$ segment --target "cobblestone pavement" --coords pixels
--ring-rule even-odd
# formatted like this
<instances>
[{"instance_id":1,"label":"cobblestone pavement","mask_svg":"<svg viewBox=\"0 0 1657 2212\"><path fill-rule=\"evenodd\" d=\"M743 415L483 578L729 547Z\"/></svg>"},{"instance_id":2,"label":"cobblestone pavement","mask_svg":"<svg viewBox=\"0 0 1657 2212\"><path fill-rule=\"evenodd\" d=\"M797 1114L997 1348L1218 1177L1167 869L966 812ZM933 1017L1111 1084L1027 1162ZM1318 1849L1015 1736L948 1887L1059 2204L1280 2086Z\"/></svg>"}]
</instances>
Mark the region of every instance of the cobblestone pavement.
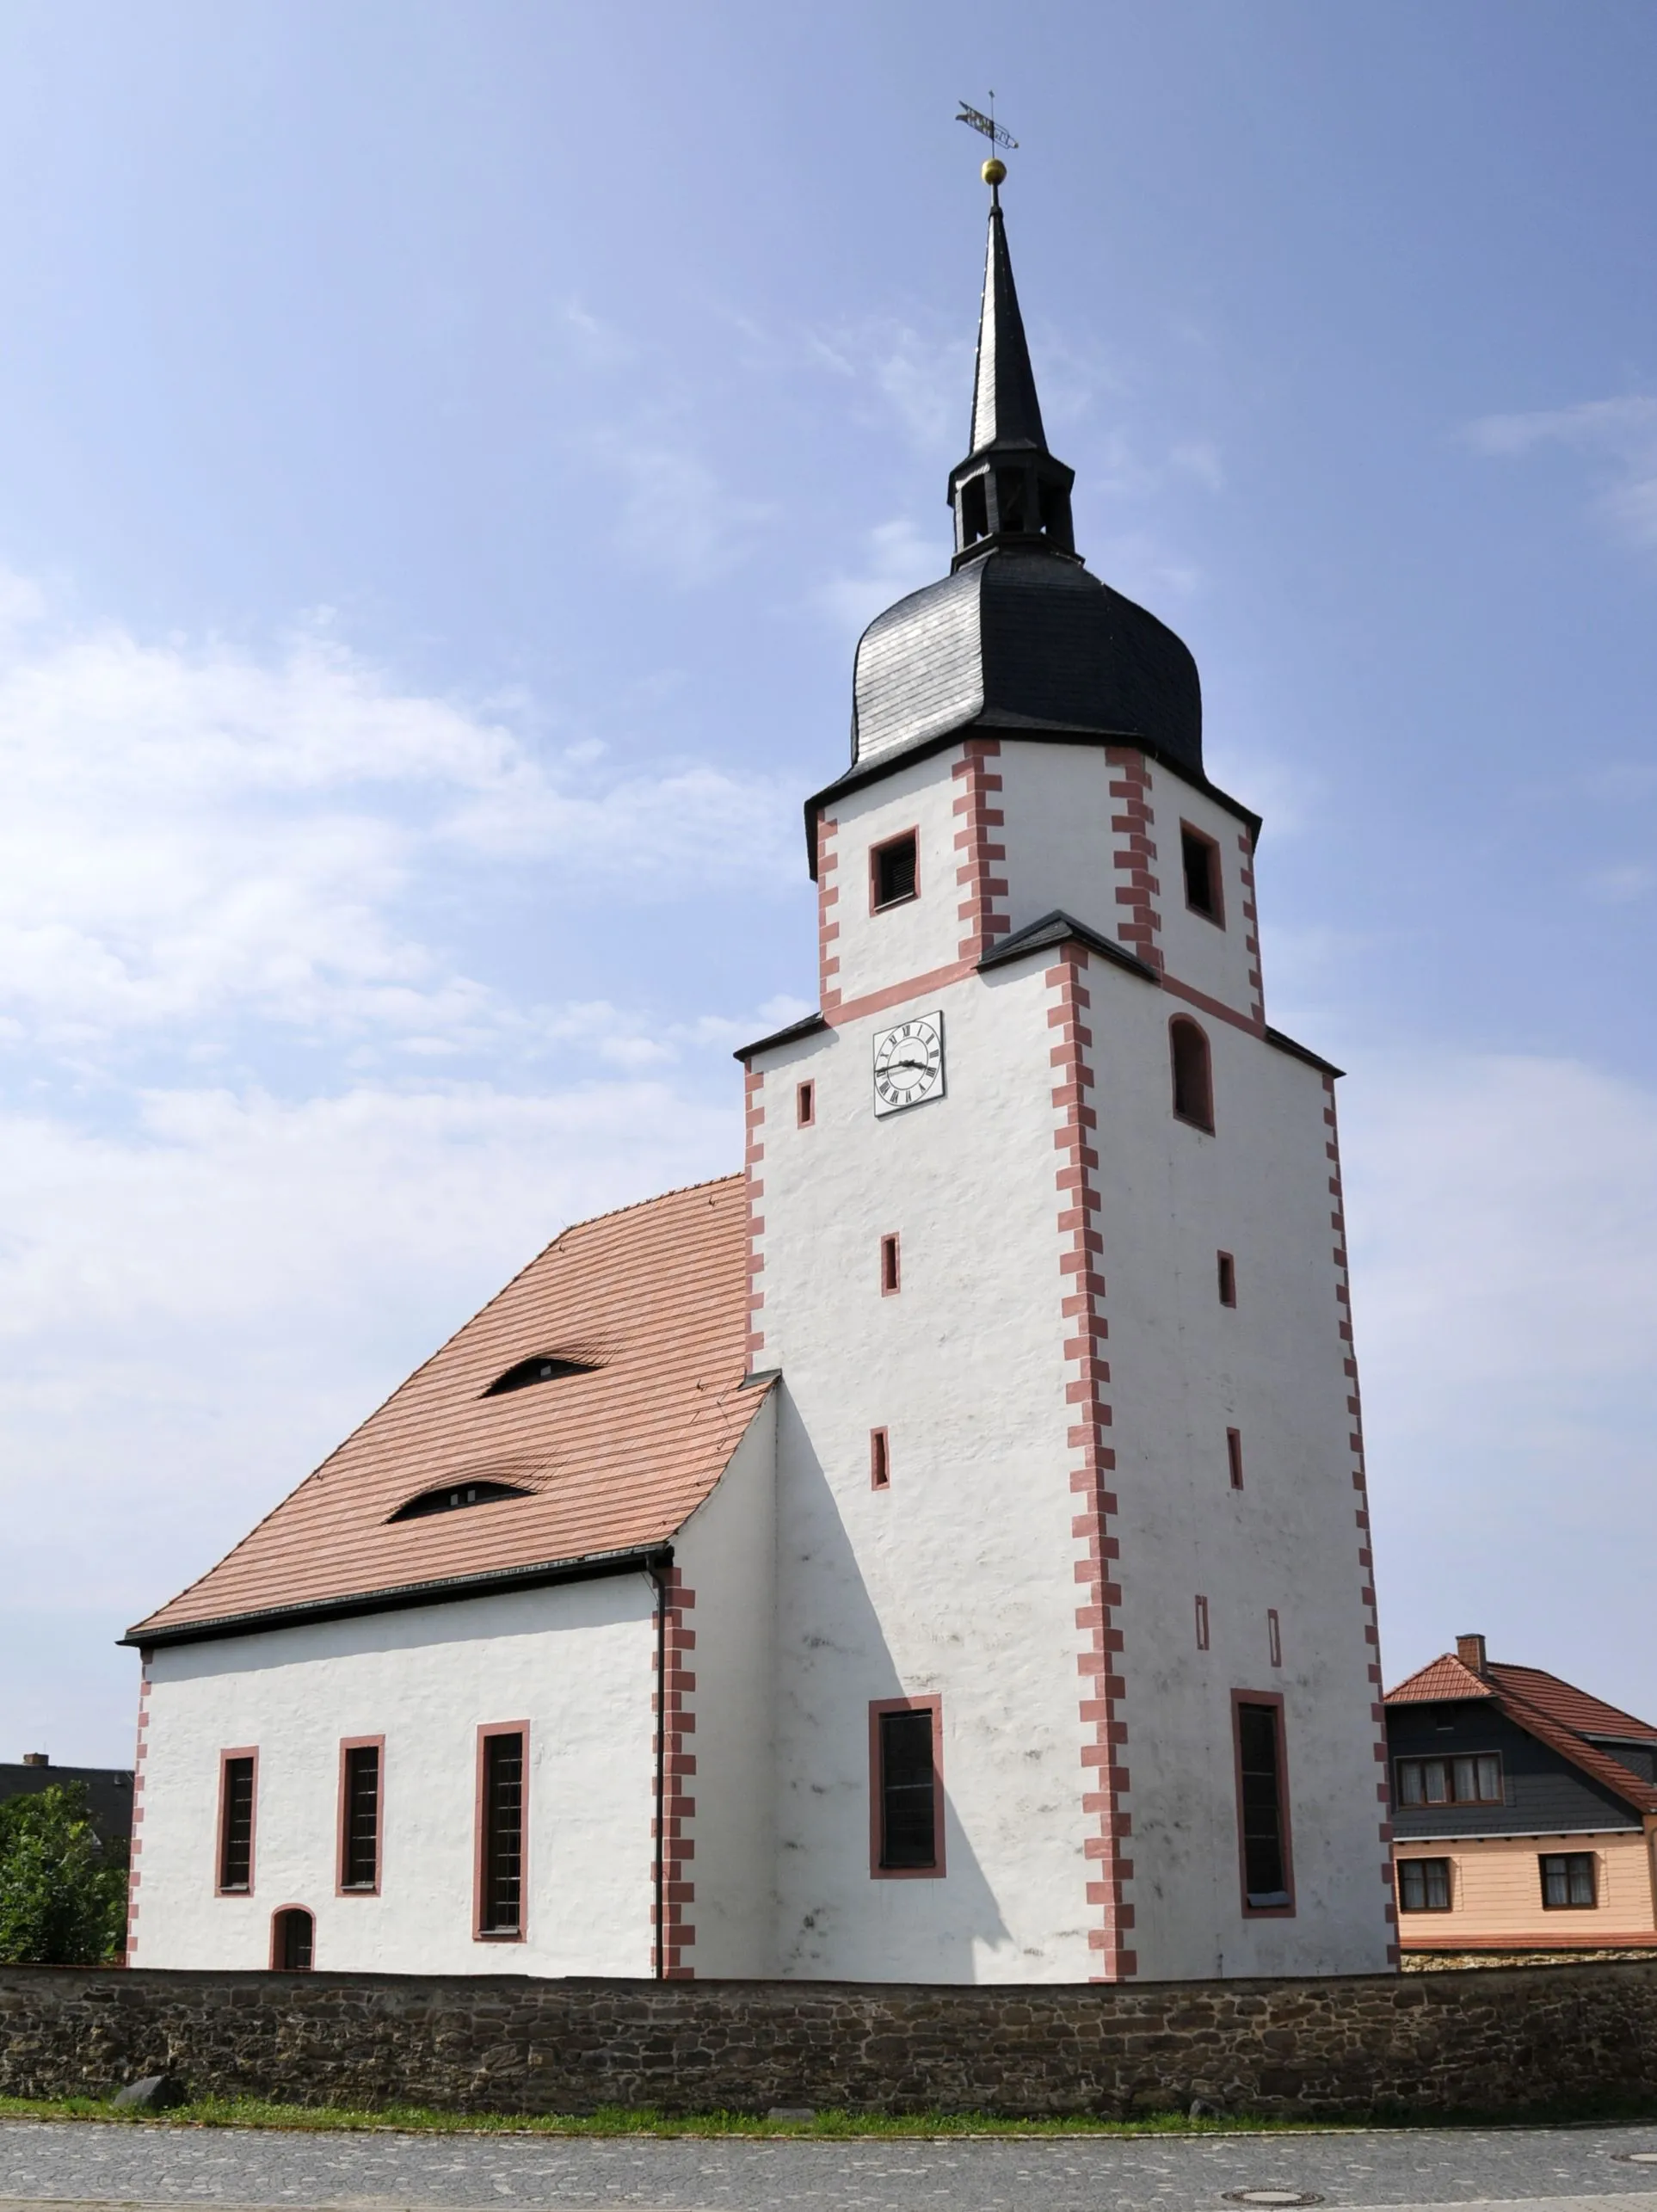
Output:
<instances>
[{"instance_id":1,"label":"cobblestone pavement","mask_svg":"<svg viewBox=\"0 0 1657 2212\"><path fill-rule=\"evenodd\" d=\"M1331 2208L1456 2206L1487 2202L1569 2212L1617 2196L1615 2212L1657 2212L1657 2128L1401 2131L1299 2136L1019 2141L550 2140L283 2133L0 2121L0 2212L45 2205L313 2208L649 2207L655 2212L1226 2212L1227 2190L1315 2191Z\"/></svg>"}]
</instances>

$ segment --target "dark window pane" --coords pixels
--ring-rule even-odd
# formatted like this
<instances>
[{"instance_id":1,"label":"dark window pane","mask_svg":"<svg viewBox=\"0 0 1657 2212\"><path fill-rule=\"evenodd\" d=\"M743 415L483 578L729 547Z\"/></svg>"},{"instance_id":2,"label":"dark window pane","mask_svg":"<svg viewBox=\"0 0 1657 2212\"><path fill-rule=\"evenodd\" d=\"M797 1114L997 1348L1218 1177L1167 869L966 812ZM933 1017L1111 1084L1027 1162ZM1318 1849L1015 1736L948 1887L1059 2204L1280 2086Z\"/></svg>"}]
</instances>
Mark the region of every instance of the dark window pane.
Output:
<instances>
[{"instance_id":1,"label":"dark window pane","mask_svg":"<svg viewBox=\"0 0 1657 2212\"><path fill-rule=\"evenodd\" d=\"M875 906L882 907L913 897L916 892L917 868L916 840L910 835L878 848L875 854Z\"/></svg>"},{"instance_id":2,"label":"dark window pane","mask_svg":"<svg viewBox=\"0 0 1657 2212\"><path fill-rule=\"evenodd\" d=\"M1594 1860L1592 1853L1546 1854L1540 1858L1543 1907L1549 1908L1592 1908L1595 1903Z\"/></svg>"},{"instance_id":3,"label":"dark window pane","mask_svg":"<svg viewBox=\"0 0 1657 2212\"><path fill-rule=\"evenodd\" d=\"M276 1963L282 1971L309 1971L312 1966L314 1921L310 1912L293 1907L278 1915L275 1949Z\"/></svg>"},{"instance_id":4,"label":"dark window pane","mask_svg":"<svg viewBox=\"0 0 1657 2212\"><path fill-rule=\"evenodd\" d=\"M1211 1132L1213 1128L1212 1096L1208 1041L1195 1023L1179 1019L1171 1025L1170 1038L1173 1071L1173 1111L1177 1116Z\"/></svg>"},{"instance_id":5,"label":"dark window pane","mask_svg":"<svg viewBox=\"0 0 1657 2212\"><path fill-rule=\"evenodd\" d=\"M523 1827L523 1737L514 1733L486 1737L485 1746L483 1928L490 1932L516 1933L521 1927Z\"/></svg>"},{"instance_id":6,"label":"dark window pane","mask_svg":"<svg viewBox=\"0 0 1657 2212\"><path fill-rule=\"evenodd\" d=\"M1443 1858L1424 1862L1427 1909L1449 1910L1451 1904L1450 1882L1450 1862Z\"/></svg>"},{"instance_id":7,"label":"dark window pane","mask_svg":"<svg viewBox=\"0 0 1657 2212\"><path fill-rule=\"evenodd\" d=\"M881 1866L890 1869L929 1868L936 1865L935 1797L932 1716L929 1710L884 1713L879 1716L881 1818Z\"/></svg>"},{"instance_id":8,"label":"dark window pane","mask_svg":"<svg viewBox=\"0 0 1657 2212\"><path fill-rule=\"evenodd\" d=\"M219 1889L227 1891L249 1889L250 1882L254 1802L254 1761L251 1757L228 1759L224 1766Z\"/></svg>"},{"instance_id":9,"label":"dark window pane","mask_svg":"<svg viewBox=\"0 0 1657 2212\"><path fill-rule=\"evenodd\" d=\"M345 1860L342 1884L348 1888L373 1889L377 1884L379 1868L379 1753L377 1746L354 1747L346 1753Z\"/></svg>"},{"instance_id":10,"label":"dark window pane","mask_svg":"<svg viewBox=\"0 0 1657 2212\"><path fill-rule=\"evenodd\" d=\"M1430 1760L1423 1763L1424 1796L1428 1804L1440 1804L1448 1802L1448 1771L1446 1761Z\"/></svg>"},{"instance_id":11,"label":"dark window pane","mask_svg":"<svg viewBox=\"0 0 1657 2212\"><path fill-rule=\"evenodd\" d=\"M1274 1707L1245 1704L1238 1708L1245 1885L1248 1902L1255 1907L1289 1904L1284 1848L1278 1713Z\"/></svg>"},{"instance_id":12,"label":"dark window pane","mask_svg":"<svg viewBox=\"0 0 1657 2212\"><path fill-rule=\"evenodd\" d=\"M1399 1800L1402 1806L1419 1806L1424 1802L1423 1781L1420 1762L1414 1760L1404 1760L1398 1765Z\"/></svg>"},{"instance_id":13,"label":"dark window pane","mask_svg":"<svg viewBox=\"0 0 1657 2212\"><path fill-rule=\"evenodd\" d=\"M1498 1755L1481 1755L1477 1760L1477 1797L1481 1802L1501 1802L1503 1796L1500 1762Z\"/></svg>"},{"instance_id":14,"label":"dark window pane","mask_svg":"<svg viewBox=\"0 0 1657 2212\"><path fill-rule=\"evenodd\" d=\"M1476 1796L1475 1763L1472 1757L1462 1757L1453 1760L1453 1799L1458 1802L1474 1802Z\"/></svg>"},{"instance_id":15,"label":"dark window pane","mask_svg":"<svg viewBox=\"0 0 1657 2212\"><path fill-rule=\"evenodd\" d=\"M1187 831L1182 833L1182 855L1187 906L1210 917L1216 915L1218 905L1215 881L1216 849L1206 841Z\"/></svg>"}]
</instances>

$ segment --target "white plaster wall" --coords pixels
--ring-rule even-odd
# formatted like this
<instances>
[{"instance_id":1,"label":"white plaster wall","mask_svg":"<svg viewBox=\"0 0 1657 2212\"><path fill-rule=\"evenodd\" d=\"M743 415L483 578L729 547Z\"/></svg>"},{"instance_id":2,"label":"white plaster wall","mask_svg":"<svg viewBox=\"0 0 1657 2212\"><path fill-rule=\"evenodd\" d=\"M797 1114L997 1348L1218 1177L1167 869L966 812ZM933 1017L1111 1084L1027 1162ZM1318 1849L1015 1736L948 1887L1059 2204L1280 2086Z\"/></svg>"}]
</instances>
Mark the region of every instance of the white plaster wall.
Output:
<instances>
[{"instance_id":1,"label":"white plaster wall","mask_svg":"<svg viewBox=\"0 0 1657 2212\"><path fill-rule=\"evenodd\" d=\"M1061 1328L1050 1002L1042 953L765 1055L763 1363L784 1369L778 1444L778 1966L786 1975L952 1981L1087 1979L1099 1909L1087 1904L1074 1531ZM1364 1626L1320 1074L1254 1035L1210 1018L1220 1125L1212 1139L1172 1120L1167 1025L1182 1001L1097 959L1089 966L1121 1543L1136 1947L1140 1976L1379 1969L1387 1943ZM1008 902L1016 923L1063 905L1086 920L1118 879L1094 850L1109 779L1088 747L1004 747ZM1153 786L1167 933L1170 854L1180 901L1171 969L1242 1009L1250 1001L1235 818L1161 770ZM942 1694L949 1870L945 1880L870 1880L867 1705L872 1698ZM1292 1920L1245 1920L1240 1890L1230 1691L1283 1691L1298 1910ZM872 1035L929 1005L945 1012L947 1098L877 1122L869 1106ZM847 884L859 885L868 843L913 821L941 835L957 790L946 754L854 797L840 837ZM1177 856L1180 813L1222 844L1228 931L1185 914ZM948 958L941 939L865 936L846 993L888 989ZM879 1297L878 1238L902 1233L903 1291ZM869 1489L868 1432L890 1431L892 1488ZM1215 1254L1236 1255L1240 1308L1219 1308ZM1229 1494L1225 1427L1243 1431L1247 1489ZM794 1082L816 1080L816 1126L794 1127ZM1210 1599L1211 1650L1195 1651L1194 1595ZM1269 1666L1266 1611L1282 1616L1284 1667Z\"/></svg>"},{"instance_id":2,"label":"white plaster wall","mask_svg":"<svg viewBox=\"0 0 1657 2212\"><path fill-rule=\"evenodd\" d=\"M1094 964L1087 980L1094 1001L1103 1268L1107 1280L1126 1693L1136 1946L1144 1975L1262 1974L1381 1970L1387 1946L1374 1741L1360 1549L1334 1260L1324 1090L1319 1071L1218 1020L1204 1021L1214 1060L1216 1135L1176 1122L1168 1111L1167 1023L1178 1001ZM1241 1905L1230 1701L1233 1688L1283 1694L1297 1912L1292 1919L1247 1919ZM1216 1254L1235 1254L1238 1305L1219 1304ZM1225 1430L1241 1432L1245 1488L1230 1489ZM1194 1599L1209 1599L1210 1650L1197 1650ZM1270 1665L1267 1611L1280 1614L1283 1666Z\"/></svg>"},{"instance_id":3,"label":"white plaster wall","mask_svg":"<svg viewBox=\"0 0 1657 2212\"><path fill-rule=\"evenodd\" d=\"M776 1392L772 1390L744 1434L719 1482L675 1539L675 1562L697 1599L687 1619L697 1639L690 1665L696 1677L691 1747L698 1765L687 1789L694 1797L692 1923L697 1936L688 1955L699 1977L766 1977L774 1973L775 1856L773 1766L774 1712Z\"/></svg>"},{"instance_id":4,"label":"white plaster wall","mask_svg":"<svg viewBox=\"0 0 1657 2212\"><path fill-rule=\"evenodd\" d=\"M954 747L835 801L838 900L831 910L841 932L832 948L841 964L833 980L847 1001L955 963L968 927L958 913L964 897L956 878L962 860L952 841L964 823L952 810L964 785L952 776L952 766L964 754ZM870 853L872 847L911 829L918 829L919 897L908 903L870 913Z\"/></svg>"},{"instance_id":5,"label":"white plaster wall","mask_svg":"<svg viewBox=\"0 0 1657 2212\"><path fill-rule=\"evenodd\" d=\"M1040 960L929 995L945 1014L947 1098L877 1122L870 1111L872 1038L894 1015L862 1019L767 1057L765 1182L764 1362L784 1368L779 1426L779 1969L787 1975L950 1981L1081 1980L1089 1972L1072 1554L1046 1001ZM875 1698L927 1693L943 1696L946 1878L871 1879L868 1703ZM902 1235L902 1289L895 1298L880 1295L878 1243L890 1230ZM869 1431L890 1430L891 1488L870 1488ZM793 1085L808 1070L816 1081L816 1126L793 1127Z\"/></svg>"},{"instance_id":6,"label":"white plaster wall","mask_svg":"<svg viewBox=\"0 0 1657 2212\"><path fill-rule=\"evenodd\" d=\"M638 1574L159 1650L153 1655L135 1964L168 1968L267 1967L273 1911L296 1903L315 1913L317 1969L646 1975L650 1971L653 1596L648 1578ZM529 1722L529 1872L525 1941L477 1941L472 1934L477 1729L481 1723ZM379 1896L336 1896L339 1747L342 1737L385 1734L382 1882ZM259 1747L254 1895L215 1896L219 1753L245 1745Z\"/></svg>"}]
</instances>

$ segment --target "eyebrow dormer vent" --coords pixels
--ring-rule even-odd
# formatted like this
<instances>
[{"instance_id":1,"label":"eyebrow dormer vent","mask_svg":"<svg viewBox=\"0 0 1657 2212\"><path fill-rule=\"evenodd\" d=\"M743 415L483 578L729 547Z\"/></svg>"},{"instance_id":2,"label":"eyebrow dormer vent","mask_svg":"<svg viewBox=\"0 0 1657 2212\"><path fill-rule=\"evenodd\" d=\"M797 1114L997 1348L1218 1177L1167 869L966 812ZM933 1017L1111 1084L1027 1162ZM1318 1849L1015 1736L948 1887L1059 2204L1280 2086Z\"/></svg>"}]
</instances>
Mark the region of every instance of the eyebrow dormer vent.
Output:
<instances>
[{"instance_id":1,"label":"eyebrow dormer vent","mask_svg":"<svg viewBox=\"0 0 1657 2212\"><path fill-rule=\"evenodd\" d=\"M502 1395L555 1379L597 1372L596 1363L551 1355L535 1355L513 1365L487 1387L483 1396Z\"/></svg>"},{"instance_id":2,"label":"eyebrow dormer vent","mask_svg":"<svg viewBox=\"0 0 1657 2212\"><path fill-rule=\"evenodd\" d=\"M504 1500L528 1497L535 1494L521 1487L497 1481L482 1480L440 1486L421 1494L406 1502L388 1517L390 1522L397 1523Z\"/></svg>"}]
</instances>

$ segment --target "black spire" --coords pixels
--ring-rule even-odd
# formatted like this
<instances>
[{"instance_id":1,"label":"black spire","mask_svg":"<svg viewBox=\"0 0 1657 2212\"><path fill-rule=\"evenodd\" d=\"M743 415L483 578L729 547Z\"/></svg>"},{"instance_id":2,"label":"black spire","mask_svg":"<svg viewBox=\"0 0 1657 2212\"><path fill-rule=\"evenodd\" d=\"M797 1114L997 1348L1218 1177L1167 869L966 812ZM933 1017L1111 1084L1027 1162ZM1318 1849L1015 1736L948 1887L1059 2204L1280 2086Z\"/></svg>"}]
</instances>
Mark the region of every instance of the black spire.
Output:
<instances>
[{"instance_id":1,"label":"black spire","mask_svg":"<svg viewBox=\"0 0 1657 2212\"><path fill-rule=\"evenodd\" d=\"M1003 165L994 160L984 165L992 195L976 371L970 455L950 475L949 498L956 516L956 567L996 545L1046 549L1075 559L1069 500L1075 473L1049 453L1008 253L998 190Z\"/></svg>"}]
</instances>

